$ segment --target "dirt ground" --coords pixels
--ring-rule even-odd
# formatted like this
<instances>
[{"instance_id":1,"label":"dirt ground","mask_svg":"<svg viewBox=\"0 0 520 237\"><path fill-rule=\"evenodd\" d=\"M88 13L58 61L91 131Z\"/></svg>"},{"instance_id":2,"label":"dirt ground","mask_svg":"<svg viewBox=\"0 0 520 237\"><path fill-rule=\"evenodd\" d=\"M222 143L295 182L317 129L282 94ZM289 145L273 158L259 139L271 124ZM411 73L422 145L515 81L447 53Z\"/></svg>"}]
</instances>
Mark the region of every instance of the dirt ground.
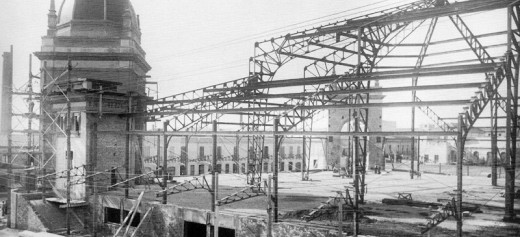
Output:
<instances>
[{"instance_id":1,"label":"dirt ground","mask_svg":"<svg viewBox=\"0 0 520 237\"><path fill-rule=\"evenodd\" d=\"M409 174L404 172L383 172L383 174L367 173L366 178L367 189L365 205L361 205L363 216L360 226L360 234L374 236L420 236L420 231L425 227L430 210L426 208L382 204L381 199L386 198L396 198L399 192L411 193L414 200L430 202L436 202L440 199L452 199L456 186L456 176L423 173L420 179L411 180ZM336 196L336 191L344 190L353 180L346 178L333 177L333 173L329 171L311 173L309 181L301 181L301 173L281 173L279 179L279 199L280 221L337 228L336 214L332 213L328 217L320 218L307 222L300 218L310 210L315 208L330 197ZM503 186L495 187L491 186L491 180L484 175L478 176L464 176L463 180L464 190L463 198L465 202L481 205L481 213L474 213L464 219L463 230L466 236L520 236L520 224L503 222L504 206L503 190L504 178L497 181ZM257 216L266 217L266 196L260 196L226 205L221 207L221 211L251 216ZM168 202L184 206L210 210L211 197L208 191L202 189L168 196ZM246 186L246 180L244 175L230 174L220 174L219 179L219 198L222 198L241 189ZM455 236L456 221L451 217L430 231L431 236ZM139 191L146 191L145 199L149 201L160 201L155 196L155 191L160 188L155 184L151 190L143 186L138 186L130 192L132 196L137 196ZM346 232L351 233L351 221L345 220L344 227ZM192 179L192 177L175 177L176 182L181 182ZM115 195L121 195L119 191L110 191ZM520 200L516 200L515 205L519 209ZM211 176L207 176L210 183Z\"/></svg>"}]
</instances>

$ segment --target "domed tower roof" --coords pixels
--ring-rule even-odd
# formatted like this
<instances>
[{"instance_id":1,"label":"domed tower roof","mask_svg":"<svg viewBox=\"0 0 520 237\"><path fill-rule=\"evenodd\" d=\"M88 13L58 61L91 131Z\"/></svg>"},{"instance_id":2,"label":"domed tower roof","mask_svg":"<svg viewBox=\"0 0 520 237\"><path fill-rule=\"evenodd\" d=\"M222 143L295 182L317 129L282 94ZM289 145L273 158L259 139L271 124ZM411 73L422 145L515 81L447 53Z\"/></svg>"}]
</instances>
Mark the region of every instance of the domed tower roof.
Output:
<instances>
[{"instance_id":1,"label":"domed tower roof","mask_svg":"<svg viewBox=\"0 0 520 237\"><path fill-rule=\"evenodd\" d=\"M116 26L117 28L121 28L125 26L130 27L133 32L140 34L139 24L137 15L136 15L130 0L63 0L59 8L57 20L57 27L62 29L74 25L71 23L106 23L107 25ZM130 22L125 23L125 17L129 18Z\"/></svg>"}]
</instances>

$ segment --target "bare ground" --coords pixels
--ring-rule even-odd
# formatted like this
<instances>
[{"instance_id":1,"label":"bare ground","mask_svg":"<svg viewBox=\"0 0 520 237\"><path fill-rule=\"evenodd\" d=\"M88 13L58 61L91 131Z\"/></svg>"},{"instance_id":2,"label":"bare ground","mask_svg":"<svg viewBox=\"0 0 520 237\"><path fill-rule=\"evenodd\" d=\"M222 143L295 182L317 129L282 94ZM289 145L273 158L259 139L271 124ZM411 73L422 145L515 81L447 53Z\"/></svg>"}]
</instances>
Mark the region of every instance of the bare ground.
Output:
<instances>
[{"instance_id":1,"label":"bare ground","mask_svg":"<svg viewBox=\"0 0 520 237\"><path fill-rule=\"evenodd\" d=\"M456 186L456 176L431 174L423 174L420 179L411 180L407 173L397 172L389 172L381 175L367 174L366 179L368 186L368 192L366 196L367 203L360 206L364 216L360 224L361 234L375 236L420 236L421 229L425 227L430 209L405 206L395 206L385 205L380 202L384 198L396 198L398 192L410 192L415 200L435 202L439 199L449 199L453 197ZM301 217L330 197L336 195L336 191L343 190L353 180L333 177L331 172L321 172L310 175L311 181L301 181L300 173L280 173L279 205L280 211L280 221L316 225L322 227L337 228L337 214L333 212L309 222L303 221ZM520 224L503 222L504 208L503 187L494 187L490 185L491 181L487 177L483 176L464 176L464 201L480 205L483 213L475 213L464 219L463 231L465 236L520 236ZM223 206L220 210L244 215L266 217L266 199L264 195ZM183 206L204 209L210 209L211 197L207 190L195 190L168 196L168 202ZM245 187L245 176L233 174L224 174L220 176L219 197L224 197ZM455 236L456 221L451 217L431 230L431 236ZM147 190L146 199L150 201L160 201L152 190ZM344 224L345 231L351 233L351 223L348 217ZM130 195L137 196L138 192L144 190L144 186L138 186ZM190 179L190 177L177 177L178 182ZM120 195L120 192L111 191L112 194ZM499 183L503 184L504 180L499 178ZM516 207L520 203L516 199ZM156 185L152 189L159 189Z\"/></svg>"}]
</instances>

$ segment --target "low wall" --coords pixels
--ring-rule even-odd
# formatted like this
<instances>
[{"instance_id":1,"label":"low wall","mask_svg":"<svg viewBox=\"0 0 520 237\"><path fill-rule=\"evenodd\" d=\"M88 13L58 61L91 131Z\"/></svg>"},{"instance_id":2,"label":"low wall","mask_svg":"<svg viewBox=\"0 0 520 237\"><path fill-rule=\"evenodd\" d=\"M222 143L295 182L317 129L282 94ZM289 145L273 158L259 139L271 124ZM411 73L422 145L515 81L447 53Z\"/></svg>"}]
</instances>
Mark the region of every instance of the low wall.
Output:
<instances>
[{"instance_id":1,"label":"low wall","mask_svg":"<svg viewBox=\"0 0 520 237\"><path fill-rule=\"evenodd\" d=\"M36 232L47 232L48 230L41 221L39 217L41 214L36 212L30 203L31 200L42 199L42 193L17 193L16 190L11 193L11 224L10 228L18 229L23 230L28 230Z\"/></svg>"},{"instance_id":2,"label":"low wall","mask_svg":"<svg viewBox=\"0 0 520 237\"><path fill-rule=\"evenodd\" d=\"M144 214L149 208L153 208L149 216L141 225L136 236L162 237L164 236L185 237L185 221L201 224L206 226L207 230L213 225L214 215L211 211L192 208L181 207L173 204L161 204L157 202L151 202L147 201L141 203L139 210L142 219ZM224 212L219 214L219 227L231 229L235 231L235 236L246 237L256 237L267 236L267 221L262 218L233 214ZM319 228L302 224L274 223L272 229L272 237L302 236L329 237L337 236L337 232L335 229ZM117 208L124 207L125 210L130 210L135 201L118 197L105 195L107 196L98 196L97 211L98 223L104 223L104 212L106 207ZM105 223L105 228L115 230L114 225Z\"/></svg>"}]
</instances>

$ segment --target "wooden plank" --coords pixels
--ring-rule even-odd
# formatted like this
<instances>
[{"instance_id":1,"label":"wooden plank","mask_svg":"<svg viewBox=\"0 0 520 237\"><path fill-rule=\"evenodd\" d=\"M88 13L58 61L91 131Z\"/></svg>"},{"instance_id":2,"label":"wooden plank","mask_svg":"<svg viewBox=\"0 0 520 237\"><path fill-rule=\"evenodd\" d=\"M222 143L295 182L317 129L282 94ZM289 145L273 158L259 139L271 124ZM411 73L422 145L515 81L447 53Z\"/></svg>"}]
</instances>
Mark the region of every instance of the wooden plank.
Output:
<instances>
[{"instance_id":1,"label":"wooden plank","mask_svg":"<svg viewBox=\"0 0 520 237\"><path fill-rule=\"evenodd\" d=\"M146 220L146 217L147 219L149 213L152 211L153 207L149 208L143 217L141 221L132 234L131 237L135 237L136 234L139 229L143 224Z\"/></svg>"},{"instance_id":2,"label":"wooden plank","mask_svg":"<svg viewBox=\"0 0 520 237\"><path fill-rule=\"evenodd\" d=\"M123 228L125 223L130 219L130 217L134 211L137 211L137 209L142 198L144 194L144 190L143 192L141 192L137 200L137 201L132 207L130 211L121 224L121 225L118 229L114 235L114 237L116 237ZM130 223L129 224L130 226Z\"/></svg>"}]
</instances>

